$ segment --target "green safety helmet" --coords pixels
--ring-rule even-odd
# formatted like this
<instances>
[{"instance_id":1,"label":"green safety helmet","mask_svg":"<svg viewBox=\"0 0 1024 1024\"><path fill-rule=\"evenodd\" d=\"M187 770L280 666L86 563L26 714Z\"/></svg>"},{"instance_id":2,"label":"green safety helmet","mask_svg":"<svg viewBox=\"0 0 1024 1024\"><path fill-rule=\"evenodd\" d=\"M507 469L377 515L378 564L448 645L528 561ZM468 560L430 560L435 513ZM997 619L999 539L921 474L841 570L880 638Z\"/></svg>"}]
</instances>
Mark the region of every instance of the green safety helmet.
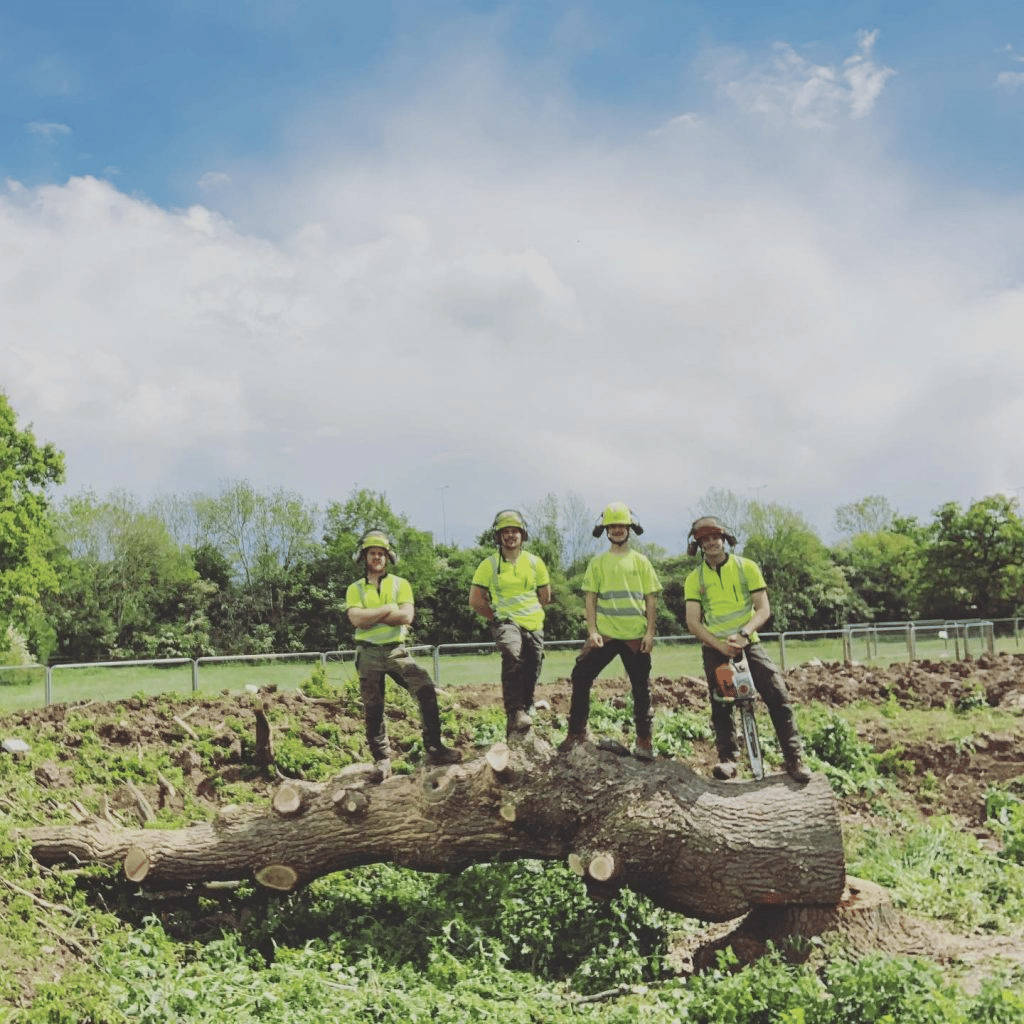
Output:
<instances>
[{"instance_id":1,"label":"green safety helmet","mask_svg":"<svg viewBox=\"0 0 1024 1024\"><path fill-rule=\"evenodd\" d=\"M514 509L507 509L498 512L495 517L492 526L496 541L500 541L499 535L501 530L510 527L519 528L524 543L529 539L526 521L522 513Z\"/></svg>"},{"instance_id":2,"label":"green safety helmet","mask_svg":"<svg viewBox=\"0 0 1024 1024\"><path fill-rule=\"evenodd\" d=\"M398 558L393 542L387 533L381 529L370 529L360 538L357 549L353 556L353 560L357 562L365 558L365 553L369 548L378 547L385 550L389 561L393 564L397 564Z\"/></svg>"},{"instance_id":3,"label":"green safety helmet","mask_svg":"<svg viewBox=\"0 0 1024 1024\"><path fill-rule=\"evenodd\" d=\"M732 546L736 545L737 539L724 525L717 516L703 516L693 522L688 536L689 540L687 548L688 555L692 556L696 554L700 545L700 541L707 536L720 535Z\"/></svg>"},{"instance_id":4,"label":"green safety helmet","mask_svg":"<svg viewBox=\"0 0 1024 1024\"><path fill-rule=\"evenodd\" d=\"M632 529L638 536L643 534L644 530L632 513L628 505L622 502L613 502L606 506L593 529L592 533L594 537L599 537L608 526L619 525L624 525Z\"/></svg>"}]
</instances>

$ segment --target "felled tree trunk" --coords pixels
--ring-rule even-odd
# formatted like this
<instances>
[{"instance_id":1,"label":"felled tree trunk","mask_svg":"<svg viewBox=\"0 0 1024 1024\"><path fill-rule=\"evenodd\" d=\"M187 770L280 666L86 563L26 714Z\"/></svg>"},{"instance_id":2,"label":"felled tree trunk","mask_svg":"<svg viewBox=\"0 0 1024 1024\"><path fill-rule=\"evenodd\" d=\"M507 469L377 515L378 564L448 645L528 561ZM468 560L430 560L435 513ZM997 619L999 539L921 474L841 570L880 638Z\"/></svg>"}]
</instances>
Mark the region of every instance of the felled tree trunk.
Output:
<instances>
[{"instance_id":1,"label":"felled tree trunk","mask_svg":"<svg viewBox=\"0 0 1024 1024\"><path fill-rule=\"evenodd\" d=\"M844 892L845 869L838 811L829 785L821 775L802 787L781 773L757 782L724 783L703 778L681 763L666 760L647 764L584 744L561 756L542 738L527 733L526 738L498 744L474 762L380 780L372 766L351 766L326 783L284 781L268 806L224 807L215 820L177 831L120 828L99 817L77 825L29 829L33 854L43 864L63 861L121 863L129 879L155 886L253 877L267 887L287 892L321 875L359 865L385 861L422 871L457 872L471 864L509 858L566 859L594 896L609 896L624 886L644 894L662 907L708 921L725 921L764 905L835 906Z\"/></svg>"}]
</instances>

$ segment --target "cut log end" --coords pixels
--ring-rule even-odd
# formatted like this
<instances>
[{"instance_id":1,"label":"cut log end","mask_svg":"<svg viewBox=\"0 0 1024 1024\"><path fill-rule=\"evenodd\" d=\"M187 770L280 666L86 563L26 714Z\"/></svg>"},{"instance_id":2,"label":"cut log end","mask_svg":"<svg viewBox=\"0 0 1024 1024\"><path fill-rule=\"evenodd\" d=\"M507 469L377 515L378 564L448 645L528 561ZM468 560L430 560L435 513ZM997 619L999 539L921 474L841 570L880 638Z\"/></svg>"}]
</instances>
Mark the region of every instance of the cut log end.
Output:
<instances>
[{"instance_id":1,"label":"cut log end","mask_svg":"<svg viewBox=\"0 0 1024 1024\"><path fill-rule=\"evenodd\" d=\"M303 802L301 793L298 788L287 782L278 787L272 798L272 807L280 816L289 817L294 815L301 811Z\"/></svg>"},{"instance_id":2,"label":"cut log end","mask_svg":"<svg viewBox=\"0 0 1024 1024\"><path fill-rule=\"evenodd\" d=\"M332 801L335 811L351 816L357 816L365 813L370 805L370 800L363 792L357 789L346 789L340 790L333 794Z\"/></svg>"},{"instance_id":3,"label":"cut log end","mask_svg":"<svg viewBox=\"0 0 1024 1024\"><path fill-rule=\"evenodd\" d=\"M595 880L601 882L607 882L616 874L616 862L614 856L609 853L602 853L593 857L588 866L587 870L589 875Z\"/></svg>"},{"instance_id":4,"label":"cut log end","mask_svg":"<svg viewBox=\"0 0 1024 1024\"><path fill-rule=\"evenodd\" d=\"M139 847L133 846L127 852L123 864L123 868L125 875L130 881L137 882L143 881L149 873L150 867L150 860L148 854Z\"/></svg>"},{"instance_id":5,"label":"cut log end","mask_svg":"<svg viewBox=\"0 0 1024 1024\"><path fill-rule=\"evenodd\" d=\"M274 864L259 869L254 875L257 882L267 888L285 892L291 891L298 882L298 873L288 865Z\"/></svg>"},{"instance_id":6,"label":"cut log end","mask_svg":"<svg viewBox=\"0 0 1024 1024\"><path fill-rule=\"evenodd\" d=\"M504 772L508 769L511 752L507 743L502 742L498 742L491 747L486 753L485 758L487 763L496 774L500 774Z\"/></svg>"}]
</instances>

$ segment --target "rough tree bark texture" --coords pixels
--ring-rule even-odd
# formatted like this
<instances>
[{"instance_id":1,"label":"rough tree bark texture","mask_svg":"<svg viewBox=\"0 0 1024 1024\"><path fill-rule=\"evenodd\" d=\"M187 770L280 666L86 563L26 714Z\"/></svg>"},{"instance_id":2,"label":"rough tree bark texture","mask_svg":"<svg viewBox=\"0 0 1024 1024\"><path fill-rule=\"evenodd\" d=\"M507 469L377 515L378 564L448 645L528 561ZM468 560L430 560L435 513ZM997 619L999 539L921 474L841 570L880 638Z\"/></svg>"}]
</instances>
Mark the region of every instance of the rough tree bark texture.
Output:
<instances>
[{"instance_id":1,"label":"rough tree bark texture","mask_svg":"<svg viewBox=\"0 0 1024 1024\"><path fill-rule=\"evenodd\" d=\"M284 781L268 806L224 807L215 820L177 831L121 828L98 816L77 825L29 829L34 857L45 864L65 861L121 863L130 879L156 886L252 877L271 888L287 891L326 873L383 860L422 871L456 872L473 863L509 858L566 859L595 896L609 896L623 886L644 894L662 907L708 921L730 920L763 905L835 906L843 895L845 874L841 829L832 790L821 775L802 787L781 773L757 782L724 783L699 776L683 764L665 760L647 764L584 744L561 756L543 739L530 734L509 744L499 743L476 761L378 781L372 766L353 766L326 783Z\"/></svg>"}]
</instances>

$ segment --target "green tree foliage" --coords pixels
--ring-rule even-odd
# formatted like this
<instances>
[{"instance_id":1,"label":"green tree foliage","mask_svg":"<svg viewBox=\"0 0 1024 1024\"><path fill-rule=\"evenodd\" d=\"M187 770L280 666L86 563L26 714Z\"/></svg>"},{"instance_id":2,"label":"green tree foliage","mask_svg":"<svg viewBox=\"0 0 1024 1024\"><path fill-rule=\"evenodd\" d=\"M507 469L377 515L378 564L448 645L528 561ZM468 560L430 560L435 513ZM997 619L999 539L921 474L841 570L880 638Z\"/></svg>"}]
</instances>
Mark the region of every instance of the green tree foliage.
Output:
<instances>
[{"instance_id":1,"label":"green tree foliage","mask_svg":"<svg viewBox=\"0 0 1024 1024\"><path fill-rule=\"evenodd\" d=\"M427 643L436 644L463 642L486 642L490 640L489 626L470 609L468 599L472 578L481 561L495 551L493 547L478 547L459 549L453 546L440 546L436 549L438 573L433 594L429 597L429 627L418 629L417 636Z\"/></svg>"},{"instance_id":2,"label":"green tree foliage","mask_svg":"<svg viewBox=\"0 0 1024 1024\"><path fill-rule=\"evenodd\" d=\"M838 507L835 514L835 527L837 534L842 537L851 538L861 534L888 531L893 525L897 517L896 511L884 496L870 495L860 500Z\"/></svg>"},{"instance_id":3,"label":"green tree foliage","mask_svg":"<svg viewBox=\"0 0 1024 1024\"><path fill-rule=\"evenodd\" d=\"M208 622L205 613L207 594L187 552L181 550L158 518L140 507L126 492L114 492L103 500L90 492L63 500L54 517L63 550L61 561L61 594L52 603L60 657L72 660L101 660L120 657L190 657L209 652Z\"/></svg>"},{"instance_id":4,"label":"green tree foliage","mask_svg":"<svg viewBox=\"0 0 1024 1024\"><path fill-rule=\"evenodd\" d=\"M51 443L38 444L30 428L19 429L16 416L5 394L0 391L0 627L12 626L27 637L40 658L45 659L53 638L43 616L42 600L58 588L58 579L53 564L53 546L49 488L64 481L64 456Z\"/></svg>"},{"instance_id":5,"label":"green tree foliage","mask_svg":"<svg viewBox=\"0 0 1024 1024\"><path fill-rule=\"evenodd\" d=\"M251 635L257 623L269 630L274 648L284 651L301 647L301 641L292 619L290 598L307 562L317 549L318 508L307 504L299 495L279 489L268 494L257 492L248 481L237 481L227 486L215 497L193 496L198 546L211 544L224 556L231 568L238 608L236 621L242 624L246 635Z\"/></svg>"},{"instance_id":6,"label":"green tree foliage","mask_svg":"<svg viewBox=\"0 0 1024 1024\"><path fill-rule=\"evenodd\" d=\"M862 603L867 621L882 622L906 621L917 617L921 558L921 546L916 538L906 533L898 533L885 529L879 531L858 533L848 541L836 547L833 552L836 562L843 567L850 585Z\"/></svg>"},{"instance_id":7,"label":"green tree foliage","mask_svg":"<svg viewBox=\"0 0 1024 1024\"><path fill-rule=\"evenodd\" d=\"M921 609L924 617L1009 617L1024 611L1024 526L1016 499L997 494L974 502L965 510L957 502L947 502L936 510L934 522L923 531L925 543L921 571Z\"/></svg>"},{"instance_id":8,"label":"green tree foliage","mask_svg":"<svg viewBox=\"0 0 1024 1024\"><path fill-rule=\"evenodd\" d=\"M679 635L685 632L685 624L686 618L685 609L684 586L686 577L699 563L700 556L687 556L686 553L661 560L655 566L663 587L661 601L666 613L670 614L676 626L674 633ZM660 629L659 634L664 635Z\"/></svg>"},{"instance_id":9,"label":"green tree foliage","mask_svg":"<svg viewBox=\"0 0 1024 1024\"><path fill-rule=\"evenodd\" d=\"M848 584L846 577L812 527L799 513L778 504L751 503L749 507L750 536L742 547L742 553L759 564L767 582L773 615L772 628L777 631L830 628L847 620L852 611L861 616L865 610Z\"/></svg>"}]
</instances>

